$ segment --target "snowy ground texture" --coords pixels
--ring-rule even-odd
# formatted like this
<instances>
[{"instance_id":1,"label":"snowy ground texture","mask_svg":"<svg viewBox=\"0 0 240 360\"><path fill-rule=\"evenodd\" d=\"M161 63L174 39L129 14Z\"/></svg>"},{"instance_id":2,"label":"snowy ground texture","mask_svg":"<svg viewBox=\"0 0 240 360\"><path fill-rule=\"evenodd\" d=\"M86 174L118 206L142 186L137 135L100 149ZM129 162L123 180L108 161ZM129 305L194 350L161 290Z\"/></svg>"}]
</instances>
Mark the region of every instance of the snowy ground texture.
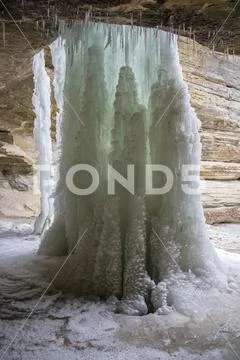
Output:
<instances>
[{"instance_id":1,"label":"snowy ground texture","mask_svg":"<svg viewBox=\"0 0 240 360\"><path fill-rule=\"evenodd\" d=\"M136 317L114 314L114 299L105 304L97 299L78 299L70 295L62 295L52 288L45 294L49 284L48 279L53 277L65 259L35 256L40 240L31 234L31 226L6 223L0 223L0 359L49 360L73 359L100 360L114 359L115 360L134 359L152 360L156 359L167 360L171 359L188 360L236 360L240 358L240 225L225 225L209 228L211 238L219 248L218 252L227 273L228 285L227 289L204 289L180 284L177 290L179 306L177 311L165 316L149 315L141 317Z\"/></svg>"}]
</instances>

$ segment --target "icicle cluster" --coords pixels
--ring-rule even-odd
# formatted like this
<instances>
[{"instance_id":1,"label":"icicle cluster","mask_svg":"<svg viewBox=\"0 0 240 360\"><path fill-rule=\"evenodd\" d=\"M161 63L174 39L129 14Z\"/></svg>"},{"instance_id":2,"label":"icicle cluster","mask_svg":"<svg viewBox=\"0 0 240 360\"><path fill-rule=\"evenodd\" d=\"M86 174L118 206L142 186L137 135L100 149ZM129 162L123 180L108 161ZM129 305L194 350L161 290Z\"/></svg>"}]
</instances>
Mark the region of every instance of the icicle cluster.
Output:
<instances>
[{"instance_id":1,"label":"icicle cluster","mask_svg":"<svg viewBox=\"0 0 240 360\"><path fill-rule=\"evenodd\" d=\"M186 195L181 189L181 167L188 164L199 165L201 149L196 116L190 105L187 88L183 81L178 55L176 36L159 30L115 25L89 23L75 23L69 27L63 23L61 29L62 50L58 48L59 60L54 62L56 77L61 139L60 178L56 189L55 206L55 219L50 229L44 234L39 253L50 255L72 254L65 271L57 281L58 287L83 294L94 294L106 297L113 295L126 300L119 305L120 311L133 314L144 314L150 309L160 307L159 313L166 313L171 309L167 307L168 288L164 280L174 272L190 270L198 275L213 273L216 261L215 254L209 243L205 230L203 213L199 195ZM66 186L65 179L70 167L80 163L88 164L98 169L101 181L100 188L93 194L85 197L73 195ZM170 192L162 196L145 196L145 164L167 165L174 173L174 186ZM107 196L107 166L108 162L125 177L128 164L135 164L135 195L131 194L120 185L116 187L116 195ZM74 185L84 188L90 184L87 174L75 174ZM154 187L161 187L165 180L159 176ZM52 46L53 60L58 55ZM64 74L63 63L67 70Z\"/></svg>"}]
</instances>

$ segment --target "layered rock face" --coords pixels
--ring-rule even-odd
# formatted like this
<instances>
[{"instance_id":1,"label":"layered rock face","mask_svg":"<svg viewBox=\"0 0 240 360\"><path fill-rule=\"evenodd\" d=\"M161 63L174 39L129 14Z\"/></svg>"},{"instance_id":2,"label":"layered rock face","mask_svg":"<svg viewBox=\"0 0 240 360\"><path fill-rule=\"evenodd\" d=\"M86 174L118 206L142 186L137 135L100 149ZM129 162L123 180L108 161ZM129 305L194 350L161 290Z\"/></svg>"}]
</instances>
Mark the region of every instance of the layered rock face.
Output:
<instances>
[{"instance_id":1,"label":"layered rock face","mask_svg":"<svg viewBox=\"0 0 240 360\"><path fill-rule=\"evenodd\" d=\"M33 166L34 162L32 158L23 151L23 149L15 144L13 137L10 131L2 130L0 132L0 217L18 217L20 218L25 217L29 218L37 216L38 206L38 196L34 196L33 187Z\"/></svg>"},{"instance_id":2,"label":"layered rock face","mask_svg":"<svg viewBox=\"0 0 240 360\"><path fill-rule=\"evenodd\" d=\"M240 109L240 61L238 57L229 56L218 53L213 53L208 49L185 38L181 38L179 45L181 63L185 80L188 84L192 105L195 109L201 124L202 152L202 178L206 180L203 185L203 198L206 218L209 223L228 222L240 222L240 216Z\"/></svg>"},{"instance_id":3,"label":"layered rock face","mask_svg":"<svg viewBox=\"0 0 240 360\"><path fill-rule=\"evenodd\" d=\"M227 57L218 53L213 53L207 48L186 38L180 37L179 42L180 60L182 65L184 78L188 85L192 104L201 122L201 135L203 148L202 161L202 176L206 181L204 182L203 197L206 218L209 223L226 222L240 222L240 145L240 60L236 57ZM27 217L33 218L39 211L39 195L33 194L33 184L32 175L36 154L33 138L33 131L34 117L31 100L33 91L33 85L31 68L33 51L14 25L6 25L6 48L0 50L1 57L0 64L0 91L1 95L0 114L1 170L2 174L0 186L1 196L0 203L1 211L0 216ZM42 48L50 39L42 38L33 25L27 24L21 27L34 48ZM6 163L8 164L8 173L14 174L14 179L21 175L21 183L25 180L26 186L12 186L16 181L12 181L3 169ZM47 67L52 67L51 62L48 58ZM55 118L53 113L53 127L54 129ZM26 191L19 191L20 187ZM6 59L12 58L10 62Z\"/></svg>"}]
</instances>

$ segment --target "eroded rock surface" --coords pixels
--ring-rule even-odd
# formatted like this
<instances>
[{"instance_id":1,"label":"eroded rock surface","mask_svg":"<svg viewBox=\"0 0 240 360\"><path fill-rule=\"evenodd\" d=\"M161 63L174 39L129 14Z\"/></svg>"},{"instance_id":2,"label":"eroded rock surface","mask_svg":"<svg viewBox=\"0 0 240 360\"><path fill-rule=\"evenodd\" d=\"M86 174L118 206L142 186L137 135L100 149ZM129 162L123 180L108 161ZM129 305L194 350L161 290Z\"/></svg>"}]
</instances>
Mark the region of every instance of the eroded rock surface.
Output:
<instances>
[{"instance_id":1,"label":"eroded rock surface","mask_svg":"<svg viewBox=\"0 0 240 360\"><path fill-rule=\"evenodd\" d=\"M203 192L203 199L206 218L208 223L235 222L240 222L240 181L239 183L240 174L240 62L238 57L228 56L218 53L213 54L201 45L192 42L185 38L181 38L179 45L181 63L185 80L188 84L191 97L191 102L201 122L202 156L202 167L201 172L202 178L206 180Z\"/></svg>"}]
</instances>

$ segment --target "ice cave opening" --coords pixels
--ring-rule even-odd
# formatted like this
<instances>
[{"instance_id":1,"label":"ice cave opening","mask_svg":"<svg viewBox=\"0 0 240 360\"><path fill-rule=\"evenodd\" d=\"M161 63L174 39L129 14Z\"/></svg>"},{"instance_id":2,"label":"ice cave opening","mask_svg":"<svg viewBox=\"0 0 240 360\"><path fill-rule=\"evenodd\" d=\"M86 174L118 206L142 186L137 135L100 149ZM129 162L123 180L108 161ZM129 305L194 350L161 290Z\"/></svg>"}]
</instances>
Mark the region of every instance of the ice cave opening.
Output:
<instances>
[{"instance_id":1,"label":"ice cave opening","mask_svg":"<svg viewBox=\"0 0 240 360\"><path fill-rule=\"evenodd\" d=\"M183 80L178 54L178 40L176 35L156 29L80 21L71 23L61 22L59 38L51 45L51 54L55 72L54 93L58 108L57 129L57 176L52 174L53 154L50 131L50 81L45 69L44 51L35 55L33 65L35 86L33 103L36 115L35 136L38 149L38 164L40 169L41 213L35 224L35 232L43 234L38 254L52 256L67 256L67 261L61 274L55 281L55 286L67 292L72 292L82 295L96 295L106 299L112 296L119 300L118 311L129 314L168 313L178 306L176 300L176 290L190 283L194 286L212 287L225 282L222 267L214 249L208 238L199 191L183 192L183 183L194 190L199 174L201 147L198 129L199 123L195 113L191 106L187 86ZM79 196L70 191L66 184L66 177L70 168L79 164L87 164L98 170L101 180L98 190L87 196ZM173 187L165 194L148 195L145 191L145 166L158 164L169 168L173 175ZM116 195L109 195L107 189L107 165L110 165L126 178L128 164L135 165L134 195L130 193L121 185L116 185ZM74 176L75 187L85 188L89 186L89 175L78 171ZM194 178L183 179L182 170L185 165L195 168ZM163 174L154 177L154 188L161 188L166 180Z\"/></svg>"}]
</instances>

